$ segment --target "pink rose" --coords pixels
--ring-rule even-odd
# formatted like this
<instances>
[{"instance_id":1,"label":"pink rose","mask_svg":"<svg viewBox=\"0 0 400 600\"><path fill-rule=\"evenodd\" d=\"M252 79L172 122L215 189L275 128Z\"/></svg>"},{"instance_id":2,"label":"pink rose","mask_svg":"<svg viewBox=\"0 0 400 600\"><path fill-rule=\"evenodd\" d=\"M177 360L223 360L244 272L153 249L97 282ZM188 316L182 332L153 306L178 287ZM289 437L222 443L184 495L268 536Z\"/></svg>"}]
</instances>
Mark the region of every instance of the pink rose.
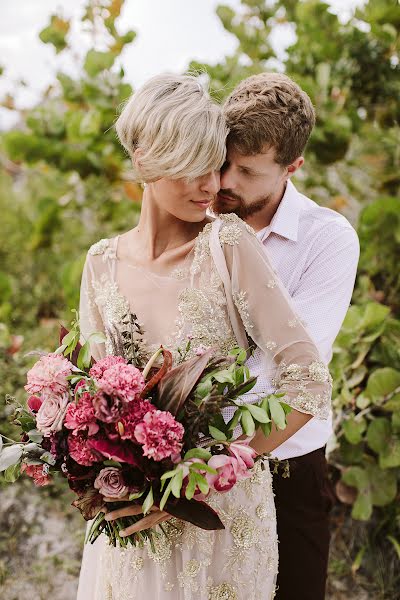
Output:
<instances>
[{"instance_id":1,"label":"pink rose","mask_svg":"<svg viewBox=\"0 0 400 600\"><path fill-rule=\"evenodd\" d=\"M208 460L208 465L217 471L217 475L206 472L206 478L211 488L220 492L225 492L230 490L236 483L238 479L238 472L240 471L240 467L236 458L222 454L213 456Z\"/></svg>"},{"instance_id":2,"label":"pink rose","mask_svg":"<svg viewBox=\"0 0 400 600\"><path fill-rule=\"evenodd\" d=\"M136 440L143 446L143 454L157 461L170 457L181 451L182 446L182 440L184 432L183 426L178 422L169 411L154 410L149 412L144 416L143 421L136 426L134 433Z\"/></svg>"},{"instance_id":3,"label":"pink rose","mask_svg":"<svg viewBox=\"0 0 400 600\"><path fill-rule=\"evenodd\" d=\"M117 498L121 498L127 495L129 491L128 487L125 484L120 469L113 467L106 467L101 470L94 483L94 487L105 497Z\"/></svg>"},{"instance_id":4,"label":"pink rose","mask_svg":"<svg viewBox=\"0 0 400 600\"><path fill-rule=\"evenodd\" d=\"M45 435L45 436L57 431L61 431L63 422L70 399L69 394L66 392L61 395L56 395L50 391L43 391L41 399L42 399L42 403L38 411L36 418L36 426L39 431Z\"/></svg>"},{"instance_id":5,"label":"pink rose","mask_svg":"<svg viewBox=\"0 0 400 600\"><path fill-rule=\"evenodd\" d=\"M61 355L52 354L41 357L39 361L27 372L27 384L25 388L29 393L34 394L40 393L43 391L50 391L56 394L62 394L67 391L69 384L67 378L72 372L73 366L71 362Z\"/></svg>"}]
</instances>

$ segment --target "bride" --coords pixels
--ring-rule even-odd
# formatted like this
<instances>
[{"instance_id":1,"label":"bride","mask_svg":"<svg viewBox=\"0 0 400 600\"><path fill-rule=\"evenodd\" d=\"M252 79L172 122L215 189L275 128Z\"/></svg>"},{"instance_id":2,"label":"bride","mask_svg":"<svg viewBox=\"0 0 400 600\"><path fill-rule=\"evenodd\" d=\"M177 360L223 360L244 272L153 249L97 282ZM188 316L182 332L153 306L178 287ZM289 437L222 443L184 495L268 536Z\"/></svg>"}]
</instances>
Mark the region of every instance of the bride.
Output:
<instances>
[{"instance_id":1,"label":"bride","mask_svg":"<svg viewBox=\"0 0 400 600\"><path fill-rule=\"evenodd\" d=\"M117 343L127 326L136 328L136 359L142 365L160 344L174 351L191 341L189 354L211 346L226 352L236 345L249 348L249 339L263 352L266 373L275 368L275 387L286 392L286 402L296 411L326 419L329 410L331 386L329 373L309 335L291 307L290 298L275 274L253 230L232 213L211 220L206 212L219 188L219 170L224 162L227 131L220 109L210 98L196 77L167 74L151 78L126 104L116 124L119 139L131 158L135 178L145 184L141 214L137 227L111 239L102 239L89 249L82 278L80 315L82 336L85 340L94 330L106 333L106 343L91 345L95 360L115 352ZM213 492L206 500L218 513L225 526L223 531L205 531L156 509L136 524L135 529L163 526L169 533L168 539L160 535L155 547L121 549L110 546L104 534L92 545L85 545L77 600L257 600L273 598L278 564L276 521L270 471L265 460L266 470L261 470L259 461L251 477L225 493ZM266 437L258 435L251 443L258 453L264 452ZM127 506L121 514L133 514L138 508ZM253 393L241 401L250 402L259 399ZM115 519L119 510L107 516Z\"/></svg>"}]
</instances>

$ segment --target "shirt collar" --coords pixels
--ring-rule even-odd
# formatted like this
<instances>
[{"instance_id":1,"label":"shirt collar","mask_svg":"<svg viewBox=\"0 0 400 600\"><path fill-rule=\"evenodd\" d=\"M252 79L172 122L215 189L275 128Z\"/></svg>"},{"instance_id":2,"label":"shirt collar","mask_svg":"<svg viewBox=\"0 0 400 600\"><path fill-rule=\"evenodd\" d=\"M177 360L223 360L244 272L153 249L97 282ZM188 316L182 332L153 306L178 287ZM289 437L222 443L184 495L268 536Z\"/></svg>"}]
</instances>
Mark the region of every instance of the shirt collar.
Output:
<instances>
[{"instance_id":1,"label":"shirt collar","mask_svg":"<svg viewBox=\"0 0 400 600\"><path fill-rule=\"evenodd\" d=\"M299 218L302 207L301 198L299 193L292 182L288 179L286 189L281 201L276 212L269 225L264 229L259 232L260 236L259 237L262 242L268 237L270 233L274 233L293 241L297 241L298 237Z\"/></svg>"}]
</instances>

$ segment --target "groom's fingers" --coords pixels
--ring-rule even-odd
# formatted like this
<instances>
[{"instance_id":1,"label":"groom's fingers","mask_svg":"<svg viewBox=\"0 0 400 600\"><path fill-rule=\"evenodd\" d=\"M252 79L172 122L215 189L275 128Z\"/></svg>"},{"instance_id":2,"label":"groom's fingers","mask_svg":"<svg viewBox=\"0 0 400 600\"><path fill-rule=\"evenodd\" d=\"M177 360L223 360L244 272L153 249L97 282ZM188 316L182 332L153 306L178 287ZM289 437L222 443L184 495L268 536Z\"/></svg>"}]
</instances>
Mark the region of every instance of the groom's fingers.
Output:
<instances>
[{"instance_id":1,"label":"groom's fingers","mask_svg":"<svg viewBox=\"0 0 400 600\"><path fill-rule=\"evenodd\" d=\"M121 537L125 537L139 531L150 528L171 518L170 514L163 511L159 513L160 516L154 514L150 514L146 516L142 519L133 525L125 529L120 531L119 534Z\"/></svg>"},{"instance_id":2,"label":"groom's fingers","mask_svg":"<svg viewBox=\"0 0 400 600\"><path fill-rule=\"evenodd\" d=\"M131 505L123 508L112 511L106 513L105 519L108 521L113 520L126 516L132 516L142 514L143 510L141 505ZM154 506L150 509L152 512L160 510Z\"/></svg>"}]
</instances>

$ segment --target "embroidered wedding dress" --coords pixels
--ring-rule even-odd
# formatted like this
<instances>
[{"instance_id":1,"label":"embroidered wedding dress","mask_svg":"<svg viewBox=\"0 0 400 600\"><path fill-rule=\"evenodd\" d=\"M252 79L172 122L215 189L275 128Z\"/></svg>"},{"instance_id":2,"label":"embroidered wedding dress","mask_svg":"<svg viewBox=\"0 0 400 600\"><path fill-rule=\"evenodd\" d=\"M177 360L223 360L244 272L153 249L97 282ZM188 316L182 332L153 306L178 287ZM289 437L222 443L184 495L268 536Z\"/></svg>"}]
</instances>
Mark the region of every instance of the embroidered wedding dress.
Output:
<instances>
[{"instance_id":1,"label":"embroidered wedding dress","mask_svg":"<svg viewBox=\"0 0 400 600\"><path fill-rule=\"evenodd\" d=\"M250 337L265 357L265 373L275 372L275 387L286 391L286 401L297 410L325 419L329 415L331 384L329 373L304 326L294 313L287 293L277 278L253 230L233 214L227 214L206 225L194 241L182 264L165 277L120 259L118 251L118 237L102 240L90 248L82 277L80 316L82 336L86 339L93 331L105 331L106 344L92 346L92 353L97 360L106 354L124 351L123 347L116 348L116 332L135 331L135 349L137 360L143 364L160 344L170 349L183 348L190 335L192 352L200 346L214 346L225 352L238 344L248 348ZM110 546L104 534L93 545L85 544L77 600L268 600L273 598L278 567L278 548L275 513L270 470L264 469L257 462L251 478L239 483L227 493L211 493L207 501L218 513L225 527L222 531L206 531L174 518L162 524L170 533L168 540L161 534L154 547L120 549ZM253 402L264 384L261 380L243 402Z\"/></svg>"}]
</instances>

